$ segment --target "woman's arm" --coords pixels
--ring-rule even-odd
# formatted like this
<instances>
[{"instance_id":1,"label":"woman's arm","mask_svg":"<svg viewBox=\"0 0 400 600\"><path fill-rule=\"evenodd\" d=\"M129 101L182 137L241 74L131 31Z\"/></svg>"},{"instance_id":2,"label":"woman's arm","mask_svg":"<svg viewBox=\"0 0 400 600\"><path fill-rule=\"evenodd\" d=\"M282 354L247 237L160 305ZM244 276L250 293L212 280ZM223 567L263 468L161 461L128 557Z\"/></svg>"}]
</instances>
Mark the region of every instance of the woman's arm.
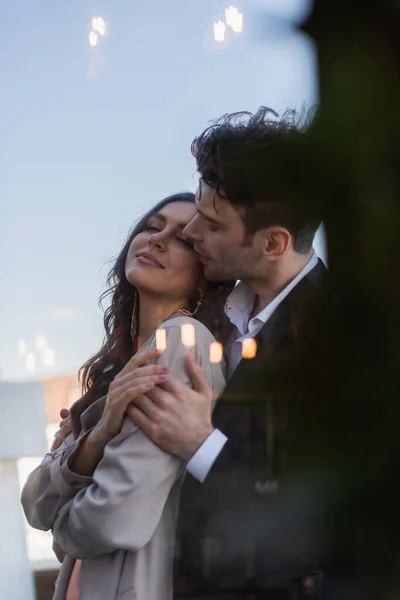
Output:
<instances>
[{"instance_id":1,"label":"woman's arm","mask_svg":"<svg viewBox=\"0 0 400 600\"><path fill-rule=\"evenodd\" d=\"M94 472L93 481L87 488L83 489L63 507L54 524L53 535L56 542L67 554L77 558L90 558L119 549L136 550L142 547L150 540L157 525L169 493L182 467L180 460L159 450L139 429L126 418L120 434L107 444L103 458Z\"/></svg>"},{"instance_id":2,"label":"woman's arm","mask_svg":"<svg viewBox=\"0 0 400 600\"><path fill-rule=\"evenodd\" d=\"M92 430L86 432L75 441L72 434L68 435L57 450L46 454L41 464L30 474L22 491L21 501L28 523L33 527L45 531L52 528L56 517L63 506L81 490L92 483L92 475L103 454L106 444L120 432L126 407L136 394L141 394L149 385L150 380L153 386L159 379L160 368L143 365L159 354L154 349L133 357L111 384L101 420ZM144 375L135 376L135 369L141 365Z\"/></svg>"},{"instance_id":3,"label":"woman's arm","mask_svg":"<svg viewBox=\"0 0 400 600\"><path fill-rule=\"evenodd\" d=\"M89 484L92 479L76 475L67 481L61 474L67 459L76 449L81 440L75 441L71 433L61 445L57 451L46 454L42 462L28 477L21 494L21 502L28 523L34 528L46 531L52 528L56 517L62 506L81 489Z\"/></svg>"},{"instance_id":4,"label":"woman's arm","mask_svg":"<svg viewBox=\"0 0 400 600\"><path fill-rule=\"evenodd\" d=\"M136 550L144 546L151 538L158 523L172 487L179 476L185 470L183 461L159 449L130 419L126 418L120 434L107 444L101 461L94 472L93 481L89 486L79 492L61 511L54 525L53 534L56 541L67 554L79 558L88 558L111 552L117 549ZM189 381L184 359L187 351L181 342L180 326L171 327L167 327L167 349L158 361L169 366L172 373L185 382ZM209 342L204 346L201 335L193 351L198 361L203 364L209 352Z\"/></svg>"}]
</instances>

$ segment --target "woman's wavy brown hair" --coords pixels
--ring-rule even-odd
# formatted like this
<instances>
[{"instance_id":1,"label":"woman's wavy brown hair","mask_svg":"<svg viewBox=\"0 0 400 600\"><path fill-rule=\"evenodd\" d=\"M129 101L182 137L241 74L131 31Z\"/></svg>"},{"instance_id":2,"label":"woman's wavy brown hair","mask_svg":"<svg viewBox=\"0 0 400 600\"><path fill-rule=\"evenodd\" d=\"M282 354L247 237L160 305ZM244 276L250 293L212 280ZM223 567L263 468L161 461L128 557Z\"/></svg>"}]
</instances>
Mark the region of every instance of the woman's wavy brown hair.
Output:
<instances>
[{"instance_id":1,"label":"woman's wavy brown hair","mask_svg":"<svg viewBox=\"0 0 400 600\"><path fill-rule=\"evenodd\" d=\"M139 220L129 233L128 238L107 277L107 289L100 297L99 304L102 309L105 299L111 298L109 306L105 309L103 321L105 330L105 335L103 343L99 351L85 362L79 372L80 379L84 394L82 398L75 403L71 409L72 422L75 435L80 432L80 416L87 407L101 397L107 394L109 385L116 375L120 372L136 351L137 347L137 340L131 338L131 325L136 289L127 279L125 273L125 265L128 252L133 238L143 231L150 217L158 212L168 204L176 202L186 202L195 203L195 194L184 192L169 196L160 201ZM220 339L220 326L224 313L224 305L227 295L233 288L235 282L219 284L208 282L202 304L195 316L200 321L211 330L216 338ZM189 309L194 310L198 298L193 298L193 305Z\"/></svg>"}]
</instances>

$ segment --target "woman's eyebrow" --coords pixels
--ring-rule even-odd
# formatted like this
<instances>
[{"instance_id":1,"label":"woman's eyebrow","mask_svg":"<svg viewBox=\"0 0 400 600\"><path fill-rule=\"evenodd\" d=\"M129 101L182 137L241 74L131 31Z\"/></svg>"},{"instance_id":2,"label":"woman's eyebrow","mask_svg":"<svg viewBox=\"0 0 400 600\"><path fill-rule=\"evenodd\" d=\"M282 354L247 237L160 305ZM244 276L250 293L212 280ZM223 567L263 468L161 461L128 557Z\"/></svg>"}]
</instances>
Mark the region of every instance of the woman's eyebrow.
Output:
<instances>
[{"instance_id":1,"label":"woman's eyebrow","mask_svg":"<svg viewBox=\"0 0 400 600\"><path fill-rule=\"evenodd\" d=\"M164 223L166 224L168 220L167 219L164 215L160 213L156 213L156 214L149 218L149 220L152 218L156 218L160 220ZM177 223L176 227L177 229L181 229L183 230L188 224L189 223Z\"/></svg>"},{"instance_id":2,"label":"woman's eyebrow","mask_svg":"<svg viewBox=\"0 0 400 600\"><path fill-rule=\"evenodd\" d=\"M157 213L148 218L150 219L154 218L158 219L166 223L167 221L166 217L162 214L161 213Z\"/></svg>"}]
</instances>

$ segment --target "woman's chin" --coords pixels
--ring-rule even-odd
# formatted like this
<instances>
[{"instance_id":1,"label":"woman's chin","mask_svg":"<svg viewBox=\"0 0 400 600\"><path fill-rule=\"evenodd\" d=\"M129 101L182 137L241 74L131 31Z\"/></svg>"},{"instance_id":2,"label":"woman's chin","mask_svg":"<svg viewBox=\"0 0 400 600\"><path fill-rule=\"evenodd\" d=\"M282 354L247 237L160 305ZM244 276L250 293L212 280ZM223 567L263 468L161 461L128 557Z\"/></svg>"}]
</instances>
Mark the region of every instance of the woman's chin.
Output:
<instances>
[{"instance_id":1,"label":"woman's chin","mask_svg":"<svg viewBox=\"0 0 400 600\"><path fill-rule=\"evenodd\" d=\"M151 274L148 269L140 265L134 267L126 271L125 275L129 283L139 289L141 287L147 284L151 284Z\"/></svg>"}]
</instances>

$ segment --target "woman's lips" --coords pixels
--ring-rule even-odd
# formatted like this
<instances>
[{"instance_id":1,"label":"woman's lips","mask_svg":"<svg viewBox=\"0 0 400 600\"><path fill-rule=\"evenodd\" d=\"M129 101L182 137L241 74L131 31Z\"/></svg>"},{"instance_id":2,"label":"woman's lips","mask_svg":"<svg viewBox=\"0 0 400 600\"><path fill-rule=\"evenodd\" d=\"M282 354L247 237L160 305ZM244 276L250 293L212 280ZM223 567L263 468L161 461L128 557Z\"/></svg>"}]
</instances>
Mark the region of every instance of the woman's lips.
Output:
<instances>
[{"instance_id":1,"label":"woman's lips","mask_svg":"<svg viewBox=\"0 0 400 600\"><path fill-rule=\"evenodd\" d=\"M138 254L136 258L141 264L155 268L163 269L164 267L153 257L149 254L148 253L144 253L142 254Z\"/></svg>"}]
</instances>

